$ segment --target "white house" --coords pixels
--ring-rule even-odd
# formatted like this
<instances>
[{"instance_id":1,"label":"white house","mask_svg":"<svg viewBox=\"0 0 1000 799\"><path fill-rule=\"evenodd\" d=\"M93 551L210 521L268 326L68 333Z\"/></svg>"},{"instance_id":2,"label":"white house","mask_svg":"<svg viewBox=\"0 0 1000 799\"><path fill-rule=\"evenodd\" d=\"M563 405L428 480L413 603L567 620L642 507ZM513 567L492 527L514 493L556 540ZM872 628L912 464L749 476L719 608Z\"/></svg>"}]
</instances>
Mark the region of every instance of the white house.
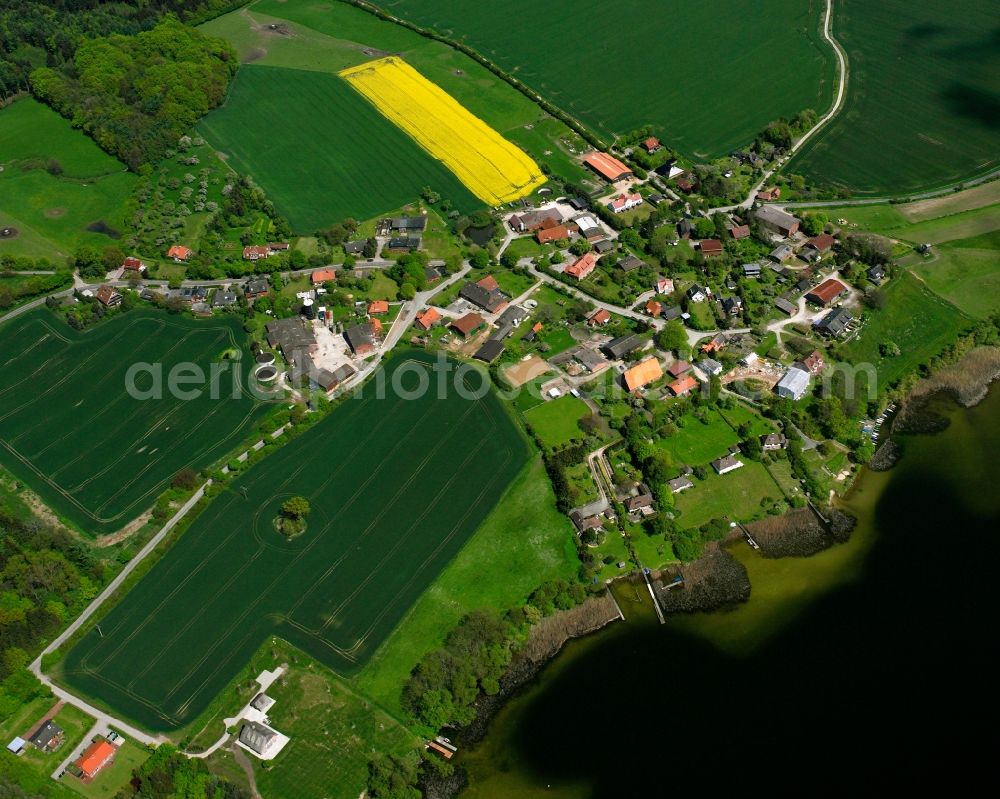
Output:
<instances>
[{"instance_id":1,"label":"white house","mask_svg":"<svg viewBox=\"0 0 1000 799\"><path fill-rule=\"evenodd\" d=\"M640 194L636 193L632 193L627 195L621 194L609 201L607 205L608 209L614 213L622 213L638 206L642 204L643 200Z\"/></svg>"}]
</instances>

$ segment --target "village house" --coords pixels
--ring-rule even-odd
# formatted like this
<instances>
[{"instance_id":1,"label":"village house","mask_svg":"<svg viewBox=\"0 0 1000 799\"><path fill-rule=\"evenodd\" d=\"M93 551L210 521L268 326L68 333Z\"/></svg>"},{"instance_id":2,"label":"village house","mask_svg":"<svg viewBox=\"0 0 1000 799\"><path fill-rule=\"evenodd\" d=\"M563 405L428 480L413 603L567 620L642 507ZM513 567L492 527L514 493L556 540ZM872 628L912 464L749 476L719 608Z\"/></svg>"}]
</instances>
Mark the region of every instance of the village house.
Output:
<instances>
[{"instance_id":1,"label":"village house","mask_svg":"<svg viewBox=\"0 0 1000 799\"><path fill-rule=\"evenodd\" d=\"M617 265L624 273L629 273L646 265L644 261L643 261L633 254L628 253L624 258L620 259Z\"/></svg>"},{"instance_id":2,"label":"village house","mask_svg":"<svg viewBox=\"0 0 1000 799\"><path fill-rule=\"evenodd\" d=\"M775 387L775 393L780 397L798 401L806 394L809 386L810 376L809 371L793 366L786 371L786 372Z\"/></svg>"},{"instance_id":3,"label":"village house","mask_svg":"<svg viewBox=\"0 0 1000 799\"><path fill-rule=\"evenodd\" d=\"M705 358L699 361L698 361L696 365L701 371L710 376L717 376L721 374L723 370L723 365L719 362L713 359Z\"/></svg>"},{"instance_id":4,"label":"village house","mask_svg":"<svg viewBox=\"0 0 1000 799\"><path fill-rule=\"evenodd\" d=\"M668 384L667 389L676 397L684 396L697 388L699 384L697 380L691 375L685 375Z\"/></svg>"},{"instance_id":5,"label":"village house","mask_svg":"<svg viewBox=\"0 0 1000 799\"><path fill-rule=\"evenodd\" d=\"M175 244L170 247L167 252L167 257L178 263L186 261L193 255L193 251L184 245L179 245Z\"/></svg>"},{"instance_id":6,"label":"village house","mask_svg":"<svg viewBox=\"0 0 1000 799\"><path fill-rule=\"evenodd\" d=\"M122 263L122 267L125 272L131 272L139 274L143 273L147 271L147 266L139 258L132 256L127 256Z\"/></svg>"},{"instance_id":7,"label":"village house","mask_svg":"<svg viewBox=\"0 0 1000 799\"><path fill-rule=\"evenodd\" d=\"M572 277L579 281L586 279L594 270L597 264L597 255L592 252L587 252L567 267L564 272L567 276Z\"/></svg>"},{"instance_id":8,"label":"village house","mask_svg":"<svg viewBox=\"0 0 1000 799\"><path fill-rule=\"evenodd\" d=\"M587 319L586 324L591 327L596 327L608 324L612 318L610 312L604 309L598 309Z\"/></svg>"},{"instance_id":9,"label":"village house","mask_svg":"<svg viewBox=\"0 0 1000 799\"><path fill-rule=\"evenodd\" d=\"M366 240L347 241L342 245L346 255L362 255L366 244Z\"/></svg>"},{"instance_id":10,"label":"village house","mask_svg":"<svg viewBox=\"0 0 1000 799\"><path fill-rule=\"evenodd\" d=\"M537 230L535 237L537 242L543 245L549 243L567 239L570 237L570 229L565 225L560 224Z\"/></svg>"},{"instance_id":11,"label":"village house","mask_svg":"<svg viewBox=\"0 0 1000 799\"><path fill-rule=\"evenodd\" d=\"M793 316L797 313L798 309L796 305L781 297L779 297L774 300L774 305L789 316Z\"/></svg>"},{"instance_id":12,"label":"village house","mask_svg":"<svg viewBox=\"0 0 1000 799\"><path fill-rule=\"evenodd\" d=\"M677 224L676 227L679 238L684 239L690 239L695 232L695 227L692 221L685 217L680 220Z\"/></svg>"},{"instance_id":13,"label":"village house","mask_svg":"<svg viewBox=\"0 0 1000 799\"><path fill-rule=\"evenodd\" d=\"M683 311L680 305L674 305L664 309L662 313L662 318L667 321L671 321L679 319L683 316Z\"/></svg>"},{"instance_id":14,"label":"village house","mask_svg":"<svg viewBox=\"0 0 1000 799\"><path fill-rule=\"evenodd\" d=\"M835 240L833 236L825 232L808 240L804 246L804 249L809 249L821 254L828 252L834 244Z\"/></svg>"},{"instance_id":15,"label":"village house","mask_svg":"<svg viewBox=\"0 0 1000 799\"><path fill-rule=\"evenodd\" d=\"M826 306L848 293L848 289L846 285L833 277L824 281L814 288L813 288L805 295L806 301L815 305L822 307Z\"/></svg>"},{"instance_id":16,"label":"village house","mask_svg":"<svg viewBox=\"0 0 1000 799\"><path fill-rule=\"evenodd\" d=\"M668 485L673 494L677 494L683 491L694 487L694 483L686 476L683 475L668 481Z\"/></svg>"},{"instance_id":17,"label":"village house","mask_svg":"<svg viewBox=\"0 0 1000 799\"><path fill-rule=\"evenodd\" d=\"M886 276L885 268L881 265L870 266L866 271L866 276L871 282L877 286L881 285Z\"/></svg>"},{"instance_id":18,"label":"village house","mask_svg":"<svg viewBox=\"0 0 1000 799\"><path fill-rule=\"evenodd\" d=\"M558 226L562 223L563 219L559 211L554 208L549 208L529 211L522 214L513 214L508 220L508 225L513 232L524 233Z\"/></svg>"},{"instance_id":19,"label":"village house","mask_svg":"<svg viewBox=\"0 0 1000 799\"><path fill-rule=\"evenodd\" d=\"M645 492L626 499L624 504L627 512L631 514L640 513L643 515L651 515L644 512L653 508L653 498L651 494Z\"/></svg>"},{"instance_id":20,"label":"village house","mask_svg":"<svg viewBox=\"0 0 1000 799\"><path fill-rule=\"evenodd\" d=\"M736 225L728 229L731 236L734 240L741 240L747 238L752 234L749 225Z\"/></svg>"},{"instance_id":21,"label":"village house","mask_svg":"<svg viewBox=\"0 0 1000 799\"><path fill-rule=\"evenodd\" d=\"M586 154L583 159L583 163L607 181L613 183L632 177L633 173L629 167L613 156L599 151L593 151Z\"/></svg>"},{"instance_id":22,"label":"village house","mask_svg":"<svg viewBox=\"0 0 1000 799\"><path fill-rule=\"evenodd\" d=\"M682 175L677 177L676 186L680 191L686 194L692 193L695 189L695 184L685 176Z\"/></svg>"},{"instance_id":23,"label":"village house","mask_svg":"<svg viewBox=\"0 0 1000 799\"><path fill-rule=\"evenodd\" d=\"M593 246L596 252L601 255L614 251L615 247L615 241L608 239L602 239L595 242Z\"/></svg>"},{"instance_id":24,"label":"village house","mask_svg":"<svg viewBox=\"0 0 1000 799\"><path fill-rule=\"evenodd\" d=\"M653 300L649 300L646 304L645 310L650 316L657 317L661 314L662 306L660 302Z\"/></svg>"},{"instance_id":25,"label":"village house","mask_svg":"<svg viewBox=\"0 0 1000 799\"><path fill-rule=\"evenodd\" d=\"M603 523L601 517L597 515L585 516L578 510L574 510L569 513L569 517L576 528L579 534L592 529L598 529L602 527Z\"/></svg>"},{"instance_id":26,"label":"village house","mask_svg":"<svg viewBox=\"0 0 1000 799\"><path fill-rule=\"evenodd\" d=\"M786 437L781 433L771 433L760 437L761 444L763 451L775 451L785 449L787 444Z\"/></svg>"},{"instance_id":27,"label":"village house","mask_svg":"<svg viewBox=\"0 0 1000 799\"><path fill-rule=\"evenodd\" d=\"M709 354L717 352L723 349L726 344L726 338L721 334L717 334L700 348L705 354Z\"/></svg>"},{"instance_id":28,"label":"village house","mask_svg":"<svg viewBox=\"0 0 1000 799\"><path fill-rule=\"evenodd\" d=\"M387 251L398 253L412 252L420 249L421 245L421 236L398 236L390 238L386 246Z\"/></svg>"},{"instance_id":29,"label":"village house","mask_svg":"<svg viewBox=\"0 0 1000 799\"><path fill-rule=\"evenodd\" d=\"M46 720L27 740L39 751L49 752L53 751L59 747L63 741L64 737L64 730L51 720Z\"/></svg>"},{"instance_id":30,"label":"village house","mask_svg":"<svg viewBox=\"0 0 1000 799\"><path fill-rule=\"evenodd\" d=\"M265 245L250 245L243 248L243 259L246 260L255 261L268 258L271 254L270 247Z\"/></svg>"},{"instance_id":31,"label":"village house","mask_svg":"<svg viewBox=\"0 0 1000 799\"><path fill-rule=\"evenodd\" d=\"M336 270L332 268L327 268L314 271L311 276L311 281L314 287L315 286L321 285L327 282L331 282L335 281L336 275Z\"/></svg>"},{"instance_id":32,"label":"village house","mask_svg":"<svg viewBox=\"0 0 1000 799\"><path fill-rule=\"evenodd\" d=\"M722 242L717 239L706 239L700 241L699 248L703 256L707 258L714 257L718 257L722 255L724 250Z\"/></svg>"},{"instance_id":33,"label":"village house","mask_svg":"<svg viewBox=\"0 0 1000 799\"><path fill-rule=\"evenodd\" d=\"M274 746L279 740L279 734L266 726L255 721L249 721L244 723L238 737L238 741L261 757L267 757Z\"/></svg>"},{"instance_id":34,"label":"village house","mask_svg":"<svg viewBox=\"0 0 1000 799\"><path fill-rule=\"evenodd\" d=\"M255 278L250 278L245 284L242 291L248 300L253 300L259 297L268 295L269 291L269 284L267 278L259 277Z\"/></svg>"},{"instance_id":35,"label":"village house","mask_svg":"<svg viewBox=\"0 0 1000 799\"><path fill-rule=\"evenodd\" d=\"M794 235L799 229L799 220L792 215L773 206L765 205L755 210L755 216L761 226L786 238Z\"/></svg>"},{"instance_id":36,"label":"village house","mask_svg":"<svg viewBox=\"0 0 1000 799\"><path fill-rule=\"evenodd\" d=\"M416 324L425 330L430 330L441 318L441 314L434 308L427 308L416 316Z\"/></svg>"},{"instance_id":37,"label":"village house","mask_svg":"<svg viewBox=\"0 0 1000 799\"><path fill-rule=\"evenodd\" d=\"M734 454L730 454L712 461L711 464L717 474L722 475L740 468L744 466L743 462L738 459Z\"/></svg>"},{"instance_id":38,"label":"village house","mask_svg":"<svg viewBox=\"0 0 1000 799\"><path fill-rule=\"evenodd\" d=\"M780 264L789 259L794 255L794 250L789 244L781 244L769 253L769 258L776 263Z\"/></svg>"},{"instance_id":39,"label":"village house","mask_svg":"<svg viewBox=\"0 0 1000 799\"><path fill-rule=\"evenodd\" d=\"M747 279L759 279L761 272L761 265L755 262L753 263L747 263L742 265L743 276Z\"/></svg>"},{"instance_id":40,"label":"village house","mask_svg":"<svg viewBox=\"0 0 1000 799\"><path fill-rule=\"evenodd\" d=\"M643 361L624 372L622 376L625 387L630 393L658 380L663 376L662 368L654 356Z\"/></svg>"},{"instance_id":41,"label":"village house","mask_svg":"<svg viewBox=\"0 0 1000 799\"><path fill-rule=\"evenodd\" d=\"M650 137L641 142L641 146L645 149L648 154L654 153L663 148L659 140L655 137Z\"/></svg>"},{"instance_id":42,"label":"village house","mask_svg":"<svg viewBox=\"0 0 1000 799\"><path fill-rule=\"evenodd\" d=\"M215 290L213 295L211 304L213 309L224 309L232 307L236 305L238 301L238 296L235 291L228 289L220 288Z\"/></svg>"},{"instance_id":43,"label":"village house","mask_svg":"<svg viewBox=\"0 0 1000 799\"><path fill-rule=\"evenodd\" d=\"M850 311L845 308L838 308L833 310L822 318L814 322L813 326L816 331L827 337L841 337L848 329L853 320L853 316Z\"/></svg>"},{"instance_id":44,"label":"village house","mask_svg":"<svg viewBox=\"0 0 1000 799\"><path fill-rule=\"evenodd\" d=\"M767 202L779 199L781 195L781 191L780 187L772 187L759 191L756 195L756 200L763 202Z\"/></svg>"},{"instance_id":45,"label":"village house","mask_svg":"<svg viewBox=\"0 0 1000 799\"><path fill-rule=\"evenodd\" d=\"M814 376L822 372L825 366L825 362L820 352L817 350L812 352L809 356L801 361L802 365L810 374Z\"/></svg>"},{"instance_id":46,"label":"village house","mask_svg":"<svg viewBox=\"0 0 1000 799\"><path fill-rule=\"evenodd\" d=\"M674 291L674 284L673 280L669 278L659 277L654 284L653 290L660 295L671 295Z\"/></svg>"},{"instance_id":47,"label":"village house","mask_svg":"<svg viewBox=\"0 0 1000 799\"><path fill-rule=\"evenodd\" d=\"M573 353L573 358L590 373L595 373L609 366L608 362L598 351L585 347L577 347Z\"/></svg>"},{"instance_id":48,"label":"village house","mask_svg":"<svg viewBox=\"0 0 1000 799\"><path fill-rule=\"evenodd\" d=\"M418 216L403 216L389 219L389 228L393 233L402 234L422 233L426 230L427 218L426 214Z\"/></svg>"},{"instance_id":49,"label":"village house","mask_svg":"<svg viewBox=\"0 0 1000 799\"><path fill-rule=\"evenodd\" d=\"M75 766L79 769L82 778L88 781L92 780L100 771L112 762L117 752L117 748L106 739L102 737L92 743L75 762Z\"/></svg>"},{"instance_id":50,"label":"village house","mask_svg":"<svg viewBox=\"0 0 1000 799\"><path fill-rule=\"evenodd\" d=\"M367 307L367 314L370 316L374 316L387 314L389 310L389 303L385 300L374 300L369 303Z\"/></svg>"},{"instance_id":51,"label":"village house","mask_svg":"<svg viewBox=\"0 0 1000 799\"><path fill-rule=\"evenodd\" d=\"M639 193L631 193L626 195L624 194L619 195L608 202L607 207L611 212L616 214L625 212L642 204L643 199Z\"/></svg>"},{"instance_id":52,"label":"village house","mask_svg":"<svg viewBox=\"0 0 1000 799\"><path fill-rule=\"evenodd\" d=\"M729 316L737 316L741 314L743 310L743 302L739 295L721 298L721 303L724 313Z\"/></svg>"},{"instance_id":53,"label":"village house","mask_svg":"<svg viewBox=\"0 0 1000 799\"><path fill-rule=\"evenodd\" d=\"M96 299L105 307L116 307L122 303L123 297L116 289L109 285L102 285L96 290L95 295Z\"/></svg>"},{"instance_id":54,"label":"village house","mask_svg":"<svg viewBox=\"0 0 1000 799\"><path fill-rule=\"evenodd\" d=\"M687 361L679 358L671 363L667 370L670 376L675 378L689 371L691 367L690 363Z\"/></svg>"},{"instance_id":55,"label":"village house","mask_svg":"<svg viewBox=\"0 0 1000 799\"><path fill-rule=\"evenodd\" d=\"M696 303L705 301L709 297L711 296L711 289L706 286L702 286L698 284L694 284L688 289L687 294L689 300Z\"/></svg>"},{"instance_id":56,"label":"village house","mask_svg":"<svg viewBox=\"0 0 1000 799\"><path fill-rule=\"evenodd\" d=\"M506 306L510 299L509 295L505 294L492 276L487 276L476 282L468 282L462 287L459 296L488 313L498 313Z\"/></svg>"},{"instance_id":57,"label":"village house","mask_svg":"<svg viewBox=\"0 0 1000 799\"><path fill-rule=\"evenodd\" d=\"M601 347L607 356L617 361L639 348L644 344L644 339L634 334L630 334L613 339Z\"/></svg>"},{"instance_id":58,"label":"village house","mask_svg":"<svg viewBox=\"0 0 1000 799\"><path fill-rule=\"evenodd\" d=\"M544 325L540 322L536 322L528 332L522 337L522 341L530 343L536 339L538 334L542 329Z\"/></svg>"},{"instance_id":59,"label":"village house","mask_svg":"<svg viewBox=\"0 0 1000 799\"><path fill-rule=\"evenodd\" d=\"M451 322L450 327L466 339L470 338L486 328L486 322L479 314L473 313L469 313L458 319Z\"/></svg>"}]
</instances>

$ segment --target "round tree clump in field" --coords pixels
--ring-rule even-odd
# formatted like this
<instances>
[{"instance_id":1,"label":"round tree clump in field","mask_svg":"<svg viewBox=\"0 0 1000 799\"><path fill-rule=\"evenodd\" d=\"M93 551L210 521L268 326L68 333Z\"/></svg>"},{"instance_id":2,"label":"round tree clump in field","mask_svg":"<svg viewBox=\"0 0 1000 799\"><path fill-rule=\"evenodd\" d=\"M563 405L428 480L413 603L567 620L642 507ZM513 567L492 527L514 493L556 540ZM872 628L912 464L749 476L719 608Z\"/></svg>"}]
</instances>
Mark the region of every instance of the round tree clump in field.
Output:
<instances>
[{"instance_id":1,"label":"round tree clump in field","mask_svg":"<svg viewBox=\"0 0 1000 799\"><path fill-rule=\"evenodd\" d=\"M311 510L309 501L305 497L297 496L288 499L282 504L280 514L275 520L275 527L280 533L289 538L296 537L306 531L306 518Z\"/></svg>"}]
</instances>

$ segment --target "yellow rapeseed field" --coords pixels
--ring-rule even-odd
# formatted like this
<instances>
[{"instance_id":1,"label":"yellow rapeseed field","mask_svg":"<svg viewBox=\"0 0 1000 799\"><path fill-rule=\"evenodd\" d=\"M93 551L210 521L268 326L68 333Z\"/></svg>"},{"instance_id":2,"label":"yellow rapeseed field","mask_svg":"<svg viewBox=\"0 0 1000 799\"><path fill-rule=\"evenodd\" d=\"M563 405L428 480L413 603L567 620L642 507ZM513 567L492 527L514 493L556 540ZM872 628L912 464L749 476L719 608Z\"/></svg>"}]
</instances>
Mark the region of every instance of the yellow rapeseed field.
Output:
<instances>
[{"instance_id":1,"label":"yellow rapeseed field","mask_svg":"<svg viewBox=\"0 0 1000 799\"><path fill-rule=\"evenodd\" d=\"M339 74L372 103L384 115L407 133L433 157L443 162L474 194L493 207L525 196L545 183L546 179L537 164L524 152L399 58L387 57L344 70Z\"/></svg>"}]
</instances>

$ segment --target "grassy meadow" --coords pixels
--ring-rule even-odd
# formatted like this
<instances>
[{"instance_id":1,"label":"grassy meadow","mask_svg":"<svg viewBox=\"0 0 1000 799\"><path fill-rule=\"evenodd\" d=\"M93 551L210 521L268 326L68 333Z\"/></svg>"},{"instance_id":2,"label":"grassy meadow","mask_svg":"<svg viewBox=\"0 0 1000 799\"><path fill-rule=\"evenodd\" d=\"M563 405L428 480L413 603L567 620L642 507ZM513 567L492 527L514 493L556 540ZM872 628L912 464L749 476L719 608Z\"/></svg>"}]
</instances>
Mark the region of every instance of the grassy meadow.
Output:
<instances>
[{"instance_id":1,"label":"grassy meadow","mask_svg":"<svg viewBox=\"0 0 1000 799\"><path fill-rule=\"evenodd\" d=\"M834 0L834 32L849 56L849 82L845 105L837 118L790 161L785 171L802 174L815 181L847 187L856 195L900 194L921 188L947 184L1000 165L1000 130L997 123L997 99L1000 86L1000 40L996 35L996 8L976 0L927 0L916 4L899 0Z\"/></svg>"},{"instance_id":2,"label":"grassy meadow","mask_svg":"<svg viewBox=\"0 0 1000 799\"><path fill-rule=\"evenodd\" d=\"M199 131L220 151L237 171L254 176L296 232L308 233L345 218L365 219L417 199L427 185L466 212L482 205L444 165L427 155L418 145L336 75L317 71L294 70L252 65L240 69L224 105L199 122Z\"/></svg>"},{"instance_id":3,"label":"grassy meadow","mask_svg":"<svg viewBox=\"0 0 1000 799\"><path fill-rule=\"evenodd\" d=\"M390 12L450 37L462 40L607 139L649 123L669 145L691 155L716 156L747 143L775 117L792 115L808 107L823 112L831 103L834 74L834 55L819 35L821 0L766 0L745 13L739 11L739 25L721 22L735 12L724 0L686 0L669 4L624 0L613 5L595 0L558 0L533 7L523 24L512 24L509 6L463 0L383 0L380 4Z\"/></svg>"},{"instance_id":4,"label":"grassy meadow","mask_svg":"<svg viewBox=\"0 0 1000 799\"><path fill-rule=\"evenodd\" d=\"M281 448L226 488L140 583L101 620L102 637L95 628L84 635L59 666L68 684L152 729L177 729L204 711L269 636L278 635L342 674L357 673L489 513L528 459L529 446L493 393L473 400L450 388L442 398L432 389L413 397L431 357L417 354L392 360L387 380L404 391L389 390L382 400L371 385L361 399L349 399L309 432ZM274 528L283 501L300 494L312 503L305 532L289 540Z\"/></svg>"},{"instance_id":5,"label":"grassy meadow","mask_svg":"<svg viewBox=\"0 0 1000 799\"><path fill-rule=\"evenodd\" d=\"M176 364L194 362L206 370L230 348L239 348L244 336L237 320L221 318L208 322L151 311L133 311L82 333L75 331L43 307L12 320L3 327L4 350L0 357L0 462L60 514L91 534L113 532L143 512L183 467L203 468L222 455L249 431L263 406L247 396L213 401L208 394L186 401L169 395L165 377ZM145 400L131 397L126 390L126 372L135 362L163 363L164 398ZM150 389L153 378L148 374L135 380L139 389ZM249 352L244 350L243 363L250 361Z\"/></svg>"},{"instance_id":6,"label":"grassy meadow","mask_svg":"<svg viewBox=\"0 0 1000 799\"><path fill-rule=\"evenodd\" d=\"M591 414L587 404L581 399L569 395L566 395L547 401L524 412L524 418L547 448L558 449L576 439L585 437L578 424L579 420Z\"/></svg>"},{"instance_id":7,"label":"grassy meadow","mask_svg":"<svg viewBox=\"0 0 1000 799\"><path fill-rule=\"evenodd\" d=\"M136 176L125 171L124 165L105 153L82 132L72 128L70 122L34 99L25 98L0 111L0 227L15 226L19 235L12 238L0 238L0 255L63 257L70 255L81 244L109 245L115 241L111 236L87 227L120 232L124 229L125 204L134 188Z\"/></svg>"}]
</instances>

